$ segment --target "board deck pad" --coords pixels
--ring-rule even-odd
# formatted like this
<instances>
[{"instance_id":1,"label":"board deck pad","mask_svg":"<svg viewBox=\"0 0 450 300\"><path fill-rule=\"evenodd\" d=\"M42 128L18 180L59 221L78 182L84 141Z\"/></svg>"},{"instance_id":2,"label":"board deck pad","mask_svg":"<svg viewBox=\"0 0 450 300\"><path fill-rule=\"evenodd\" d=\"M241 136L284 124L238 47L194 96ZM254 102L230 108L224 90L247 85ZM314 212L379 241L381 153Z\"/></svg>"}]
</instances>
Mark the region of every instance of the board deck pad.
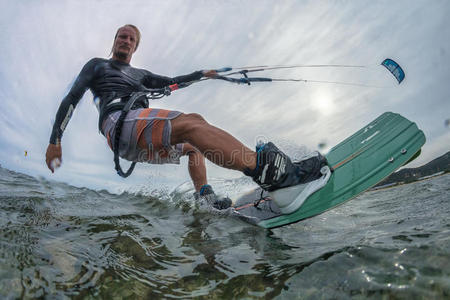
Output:
<instances>
[{"instance_id":1,"label":"board deck pad","mask_svg":"<svg viewBox=\"0 0 450 300\"><path fill-rule=\"evenodd\" d=\"M237 199L234 205L233 215L247 222L266 228L275 228L299 221L317 215L337 206L369 189L417 156L425 142L425 136L416 124L396 113L386 112L370 123L331 149L326 156L330 166L335 169L328 182L323 188L309 196L297 210L289 214L282 214L280 210L267 192L263 191L259 188L244 195ZM257 207L253 204L262 198Z\"/></svg>"}]
</instances>

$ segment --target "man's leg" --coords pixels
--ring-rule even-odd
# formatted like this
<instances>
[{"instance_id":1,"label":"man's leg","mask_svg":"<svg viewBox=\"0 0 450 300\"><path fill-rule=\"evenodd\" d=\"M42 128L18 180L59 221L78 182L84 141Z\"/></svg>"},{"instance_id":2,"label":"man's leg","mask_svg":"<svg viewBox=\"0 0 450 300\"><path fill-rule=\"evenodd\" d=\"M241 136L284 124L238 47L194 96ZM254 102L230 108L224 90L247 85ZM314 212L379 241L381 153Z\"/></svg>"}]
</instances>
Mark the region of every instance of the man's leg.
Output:
<instances>
[{"instance_id":1,"label":"man's leg","mask_svg":"<svg viewBox=\"0 0 450 300\"><path fill-rule=\"evenodd\" d=\"M258 151L258 154L246 147L235 138L226 132L209 124L199 114L182 114L172 120L172 125L171 144L182 143L189 143L200 151L203 155L214 163L220 166L241 171L245 174L252 177L252 179L264 189L271 191L282 188L312 181L318 179L323 175L321 170L323 166L327 165L326 158L319 154L307 159L293 163L289 157L281 151L272 143L268 143L261 146Z\"/></svg>"},{"instance_id":2,"label":"man's leg","mask_svg":"<svg viewBox=\"0 0 450 300\"><path fill-rule=\"evenodd\" d=\"M201 154L199 150L187 143L183 143L183 155L188 155L189 159L188 166L189 173L194 185L195 189L194 197L197 199L200 197L204 197L211 205L217 209L224 209L228 208L232 205L232 201L226 197L218 197L214 192L211 186L207 184L207 180L205 162L205 157Z\"/></svg>"},{"instance_id":3,"label":"man's leg","mask_svg":"<svg viewBox=\"0 0 450 300\"><path fill-rule=\"evenodd\" d=\"M172 127L171 140L171 144L184 143L189 143L197 149L208 159L217 165L231 169L242 171L246 169L252 170L256 168L257 154L245 146L235 138L228 133L218 128L211 125L207 122L199 114L182 114L171 121Z\"/></svg>"},{"instance_id":4,"label":"man's leg","mask_svg":"<svg viewBox=\"0 0 450 300\"><path fill-rule=\"evenodd\" d=\"M199 192L202 186L207 184L207 180L205 162L205 158L196 148L186 142L183 146L183 155L188 155L188 170L196 191Z\"/></svg>"}]
</instances>

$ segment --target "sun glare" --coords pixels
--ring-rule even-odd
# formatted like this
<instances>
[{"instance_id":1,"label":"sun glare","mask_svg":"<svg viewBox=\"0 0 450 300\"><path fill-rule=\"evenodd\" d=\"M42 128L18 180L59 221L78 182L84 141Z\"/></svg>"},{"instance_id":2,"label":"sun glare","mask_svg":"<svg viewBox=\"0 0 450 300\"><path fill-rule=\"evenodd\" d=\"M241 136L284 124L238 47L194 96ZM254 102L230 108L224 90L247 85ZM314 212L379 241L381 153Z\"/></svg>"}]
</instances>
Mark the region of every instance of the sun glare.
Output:
<instances>
[{"instance_id":1,"label":"sun glare","mask_svg":"<svg viewBox=\"0 0 450 300\"><path fill-rule=\"evenodd\" d=\"M333 113L335 109L335 105L333 99L333 98L328 91L322 90L314 95L312 98L312 105L314 109L318 111L322 114L325 115L329 115Z\"/></svg>"}]
</instances>

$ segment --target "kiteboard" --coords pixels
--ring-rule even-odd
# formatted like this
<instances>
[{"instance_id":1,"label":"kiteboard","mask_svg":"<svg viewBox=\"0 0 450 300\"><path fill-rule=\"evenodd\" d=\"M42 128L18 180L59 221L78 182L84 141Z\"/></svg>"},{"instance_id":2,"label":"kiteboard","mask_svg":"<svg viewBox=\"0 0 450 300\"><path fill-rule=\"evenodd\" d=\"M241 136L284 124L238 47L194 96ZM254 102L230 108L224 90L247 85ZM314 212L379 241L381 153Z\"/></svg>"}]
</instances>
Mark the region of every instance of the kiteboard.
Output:
<instances>
[{"instance_id":1,"label":"kiteboard","mask_svg":"<svg viewBox=\"0 0 450 300\"><path fill-rule=\"evenodd\" d=\"M330 166L334 169L324 186L310 194L296 210L290 213L284 213L276 203L286 199L275 199L276 194L265 192L260 187L238 198L234 203L231 214L247 222L265 228L274 228L297 222L315 216L335 207L353 198L372 187L404 165L416 158L425 142L425 136L415 123L396 113L386 112L370 123L331 149L326 157Z\"/></svg>"}]
</instances>

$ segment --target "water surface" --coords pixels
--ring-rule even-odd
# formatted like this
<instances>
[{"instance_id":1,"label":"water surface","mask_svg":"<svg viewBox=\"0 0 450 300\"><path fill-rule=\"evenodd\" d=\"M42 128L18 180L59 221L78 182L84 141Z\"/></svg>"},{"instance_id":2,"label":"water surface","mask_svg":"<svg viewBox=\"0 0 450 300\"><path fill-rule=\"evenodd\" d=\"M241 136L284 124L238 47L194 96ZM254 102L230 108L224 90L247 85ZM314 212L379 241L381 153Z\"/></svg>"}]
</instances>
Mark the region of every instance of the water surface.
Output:
<instances>
[{"instance_id":1,"label":"water surface","mask_svg":"<svg viewBox=\"0 0 450 300\"><path fill-rule=\"evenodd\" d=\"M450 175L445 175L407 185L367 192L339 207L316 217L278 229L265 230L224 215L213 214L200 205L195 205L190 192L179 188L173 193L162 193L157 196L129 194L114 195L104 191L95 191L35 178L0 168L0 297L110 298L114 297L135 299L144 298L274 298L283 299L310 298L314 299L384 297L405 298L448 298L450 294ZM246 187L241 181L235 181L234 185Z\"/></svg>"}]
</instances>

